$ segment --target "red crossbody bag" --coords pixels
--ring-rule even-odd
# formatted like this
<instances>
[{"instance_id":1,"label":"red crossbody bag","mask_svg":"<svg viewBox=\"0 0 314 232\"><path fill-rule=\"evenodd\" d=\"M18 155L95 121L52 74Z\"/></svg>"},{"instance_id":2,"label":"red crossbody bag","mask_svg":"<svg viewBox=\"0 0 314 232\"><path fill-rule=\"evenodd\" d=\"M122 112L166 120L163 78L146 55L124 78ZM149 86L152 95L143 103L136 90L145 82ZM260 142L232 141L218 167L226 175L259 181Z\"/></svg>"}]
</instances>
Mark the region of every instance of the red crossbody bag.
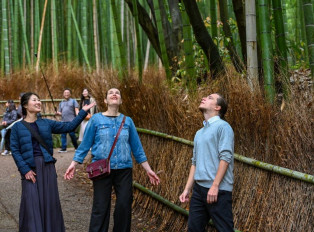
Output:
<instances>
[{"instance_id":1,"label":"red crossbody bag","mask_svg":"<svg viewBox=\"0 0 314 232\"><path fill-rule=\"evenodd\" d=\"M92 180L99 179L108 176L110 173L110 159L116 144L121 131L125 122L126 118L126 116L124 116L124 117L121 124L119 129L115 137L115 139L110 151L108 158L96 161L92 163L87 166L86 171L88 174L88 178Z\"/></svg>"}]
</instances>

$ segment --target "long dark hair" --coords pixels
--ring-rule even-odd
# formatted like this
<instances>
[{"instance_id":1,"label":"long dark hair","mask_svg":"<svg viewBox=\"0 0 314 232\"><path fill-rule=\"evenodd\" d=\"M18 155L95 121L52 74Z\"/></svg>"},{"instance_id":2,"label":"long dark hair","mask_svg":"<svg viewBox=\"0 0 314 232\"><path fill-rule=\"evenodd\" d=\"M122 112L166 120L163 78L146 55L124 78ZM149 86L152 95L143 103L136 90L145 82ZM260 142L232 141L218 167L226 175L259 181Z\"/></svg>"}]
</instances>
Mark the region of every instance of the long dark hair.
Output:
<instances>
[{"instance_id":1,"label":"long dark hair","mask_svg":"<svg viewBox=\"0 0 314 232\"><path fill-rule=\"evenodd\" d=\"M25 117L27 115L27 111L25 107L24 106L28 104L29 101L31 96L34 95L38 97L39 99L39 95L35 93L31 92L28 92L24 94L23 95L21 98L20 104L22 107L22 113Z\"/></svg>"},{"instance_id":2,"label":"long dark hair","mask_svg":"<svg viewBox=\"0 0 314 232\"><path fill-rule=\"evenodd\" d=\"M87 90L88 94L88 97L90 100L91 96L88 89L86 88L85 87L82 91L80 101L80 109L82 109L85 97L83 95L83 91L86 90Z\"/></svg>"}]
</instances>

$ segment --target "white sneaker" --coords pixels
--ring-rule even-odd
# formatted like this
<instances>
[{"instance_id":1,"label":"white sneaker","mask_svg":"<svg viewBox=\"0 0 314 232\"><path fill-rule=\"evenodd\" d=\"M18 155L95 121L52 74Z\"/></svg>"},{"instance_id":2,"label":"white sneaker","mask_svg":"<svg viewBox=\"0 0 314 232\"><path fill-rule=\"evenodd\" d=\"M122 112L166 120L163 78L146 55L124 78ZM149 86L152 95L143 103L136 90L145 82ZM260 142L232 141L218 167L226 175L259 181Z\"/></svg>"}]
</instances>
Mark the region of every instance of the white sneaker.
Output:
<instances>
[{"instance_id":1,"label":"white sneaker","mask_svg":"<svg viewBox=\"0 0 314 232\"><path fill-rule=\"evenodd\" d=\"M7 150L3 150L5 151L0 154L4 156L9 155L10 152Z\"/></svg>"},{"instance_id":2,"label":"white sneaker","mask_svg":"<svg viewBox=\"0 0 314 232\"><path fill-rule=\"evenodd\" d=\"M67 150L65 149L61 149L57 152L62 153L67 152Z\"/></svg>"}]
</instances>

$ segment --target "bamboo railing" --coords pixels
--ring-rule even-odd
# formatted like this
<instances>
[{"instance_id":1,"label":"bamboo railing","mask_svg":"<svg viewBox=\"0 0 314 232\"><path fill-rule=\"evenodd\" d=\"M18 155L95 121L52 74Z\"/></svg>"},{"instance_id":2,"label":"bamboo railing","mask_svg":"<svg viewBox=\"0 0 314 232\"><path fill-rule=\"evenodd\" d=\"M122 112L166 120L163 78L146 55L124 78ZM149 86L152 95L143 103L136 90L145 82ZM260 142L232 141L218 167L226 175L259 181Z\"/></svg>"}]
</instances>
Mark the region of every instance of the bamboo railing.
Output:
<instances>
[{"instance_id":1,"label":"bamboo railing","mask_svg":"<svg viewBox=\"0 0 314 232\"><path fill-rule=\"evenodd\" d=\"M236 160L249 165L262 169L275 173L296 179L306 182L314 184L314 176L309 174L304 173L293 170L278 166L267 163L251 158L245 157L245 156L234 153L234 157ZM178 137L159 132L158 131L154 131L142 128L136 128L139 133L147 134L163 138L168 139L184 144L191 146L195 146L194 145L193 141L188 140ZM46 113L41 115L44 117L51 117L55 115L54 113ZM51 99L42 99L41 102L51 102ZM54 99L55 102L60 102L64 99ZM4 104L7 102L5 101L0 101L0 104ZM14 100L14 102L18 103L19 101L18 100ZM80 101L80 98L75 100ZM1 119L3 115L0 115Z\"/></svg>"},{"instance_id":2,"label":"bamboo railing","mask_svg":"<svg viewBox=\"0 0 314 232\"><path fill-rule=\"evenodd\" d=\"M234 158L239 161L255 167L273 172L282 175L286 176L306 182L314 184L314 176L309 174L303 173L293 170L278 166L267 163L251 158L250 158L234 153ZM137 131L141 133L148 134L179 142L190 146L194 146L194 142L185 139L163 133L142 128L137 128Z\"/></svg>"}]
</instances>

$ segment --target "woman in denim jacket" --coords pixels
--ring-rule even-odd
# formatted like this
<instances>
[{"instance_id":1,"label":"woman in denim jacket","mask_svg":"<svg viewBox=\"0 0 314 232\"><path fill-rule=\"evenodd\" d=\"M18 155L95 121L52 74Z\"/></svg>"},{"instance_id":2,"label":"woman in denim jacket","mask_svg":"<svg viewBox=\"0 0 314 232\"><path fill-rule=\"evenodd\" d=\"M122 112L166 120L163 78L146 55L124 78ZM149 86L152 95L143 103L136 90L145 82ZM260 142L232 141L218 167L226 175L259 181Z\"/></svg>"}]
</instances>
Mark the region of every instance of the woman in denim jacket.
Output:
<instances>
[{"instance_id":1,"label":"woman in denim jacket","mask_svg":"<svg viewBox=\"0 0 314 232\"><path fill-rule=\"evenodd\" d=\"M111 171L110 175L104 178L93 181L94 197L89 232L100 231L108 231L110 214L111 198L112 186L114 187L116 195L116 202L114 216L114 226L113 231L122 232L126 232L130 231L131 225L131 207L133 198L132 193L132 172L133 162L132 164L131 150L137 163L140 163L147 173L153 185L158 185L160 181L158 176L152 170L149 165L134 124L130 117L126 117L126 120L110 160ZM124 116L123 114L119 113L119 107L122 102L120 91L116 87L108 90L104 101L108 107L107 111L93 115L88 124L85 130L83 140L75 154L72 162L63 177L68 180L74 177L75 167L78 163L82 163L91 147L92 162L107 158Z\"/></svg>"}]
</instances>

